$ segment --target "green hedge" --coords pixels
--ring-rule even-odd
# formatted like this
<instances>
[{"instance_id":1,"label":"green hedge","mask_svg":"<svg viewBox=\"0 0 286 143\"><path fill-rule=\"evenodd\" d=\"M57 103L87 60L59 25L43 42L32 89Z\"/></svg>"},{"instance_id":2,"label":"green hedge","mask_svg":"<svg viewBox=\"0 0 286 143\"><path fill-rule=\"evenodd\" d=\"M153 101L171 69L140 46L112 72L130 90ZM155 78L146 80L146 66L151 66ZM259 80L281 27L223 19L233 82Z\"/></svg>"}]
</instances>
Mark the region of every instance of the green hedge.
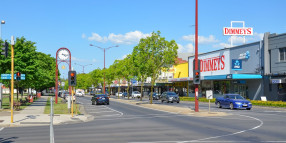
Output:
<instances>
[{"instance_id":1,"label":"green hedge","mask_svg":"<svg viewBox=\"0 0 286 143\"><path fill-rule=\"evenodd\" d=\"M263 106L278 107L286 107L286 102L280 101L266 101L254 100L250 100L252 104L252 105ZM193 97L180 97L180 100L183 101L195 101L195 98ZM199 102L209 102L209 101L208 99L204 98L199 98ZM211 100L210 99L210 102L214 103L215 102L215 98Z\"/></svg>"}]
</instances>

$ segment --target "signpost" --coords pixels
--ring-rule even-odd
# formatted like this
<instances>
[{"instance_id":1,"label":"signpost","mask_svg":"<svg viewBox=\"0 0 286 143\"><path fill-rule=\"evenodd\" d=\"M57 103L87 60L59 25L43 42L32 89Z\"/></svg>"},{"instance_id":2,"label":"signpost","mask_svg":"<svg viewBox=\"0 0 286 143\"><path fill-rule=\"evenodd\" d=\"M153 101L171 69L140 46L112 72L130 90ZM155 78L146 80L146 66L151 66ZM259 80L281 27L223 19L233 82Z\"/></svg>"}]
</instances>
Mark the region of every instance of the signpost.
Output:
<instances>
[{"instance_id":1,"label":"signpost","mask_svg":"<svg viewBox=\"0 0 286 143\"><path fill-rule=\"evenodd\" d=\"M1 79L6 80L11 80L11 74L1 74ZM21 80L25 80L25 74L21 74ZM16 74L14 74L14 79L16 79Z\"/></svg>"},{"instance_id":2,"label":"signpost","mask_svg":"<svg viewBox=\"0 0 286 143\"><path fill-rule=\"evenodd\" d=\"M206 97L209 101L209 113L210 111L210 100L213 99L213 91L211 90L207 90L206 93Z\"/></svg>"}]
</instances>

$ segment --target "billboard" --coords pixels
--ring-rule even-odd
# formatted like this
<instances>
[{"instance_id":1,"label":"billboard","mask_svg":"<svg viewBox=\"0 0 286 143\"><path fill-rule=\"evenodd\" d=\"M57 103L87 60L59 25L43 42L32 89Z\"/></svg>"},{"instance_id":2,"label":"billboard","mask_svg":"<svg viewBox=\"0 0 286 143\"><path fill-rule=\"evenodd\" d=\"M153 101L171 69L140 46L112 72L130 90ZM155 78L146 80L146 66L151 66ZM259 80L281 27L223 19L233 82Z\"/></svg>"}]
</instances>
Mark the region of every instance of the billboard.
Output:
<instances>
[{"instance_id":1,"label":"billboard","mask_svg":"<svg viewBox=\"0 0 286 143\"><path fill-rule=\"evenodd\" d=\"M224 27L223 30L223 35L253 35L253 28L247 27L241 28L243 27Z\"/></svg>"}]
</instances>

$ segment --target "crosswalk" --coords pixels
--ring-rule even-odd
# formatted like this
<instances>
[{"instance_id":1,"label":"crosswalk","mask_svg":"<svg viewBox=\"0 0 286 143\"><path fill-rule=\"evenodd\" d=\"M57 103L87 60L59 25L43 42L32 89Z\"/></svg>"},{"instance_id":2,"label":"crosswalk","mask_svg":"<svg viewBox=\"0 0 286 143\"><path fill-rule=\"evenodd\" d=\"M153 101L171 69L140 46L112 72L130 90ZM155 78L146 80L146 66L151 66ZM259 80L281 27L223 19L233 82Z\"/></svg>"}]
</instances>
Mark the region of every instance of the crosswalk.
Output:
<instances>
[{"instance_id":1,"label":"crosswalk","mask_svg":"<svg viewBox=\"0 0 286 143\"><path fill-rule=\"evenodd\" d=\"M110 106L108 105L92 105L90 99L84 98L77 98L77 103L81 104L83 105L85 110L87 113L88 114L94 116L96 118L113 117L119 117L123 116L123 113L113 109L107 106Z\"/></svg>"}]
</instances>

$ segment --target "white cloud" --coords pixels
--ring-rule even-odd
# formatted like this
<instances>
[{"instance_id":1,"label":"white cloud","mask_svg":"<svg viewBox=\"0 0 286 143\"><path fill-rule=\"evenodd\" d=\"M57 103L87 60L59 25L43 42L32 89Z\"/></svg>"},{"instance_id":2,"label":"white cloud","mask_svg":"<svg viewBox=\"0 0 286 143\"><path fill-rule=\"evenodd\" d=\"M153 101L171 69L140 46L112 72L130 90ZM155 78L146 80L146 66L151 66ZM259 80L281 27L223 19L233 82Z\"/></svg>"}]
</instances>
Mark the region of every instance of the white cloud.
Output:
<instances>
[{"instance_id":1,"label":"white cloud","mask_svg":"<svg viewBox=\"0 0 286 143\"><path fill-rule=\"evenodd\" d=\"M116 44L125 44L129 45L131 44L135 44L139 42L141 38L145 38L152 35L149 33L150 34L145 34L140 31L133 31L123 34L116 34L112 33L107 36L100 36L100 35L96 33L92 33L92 36L87 38L89 39L87 40L92 41L101 42L103 43L109 41Z\"/></svg>"},{"instance_id":2,"label":"white cloud","mask_svg":"<svg viewBox=\"0 0 286 143\"><path fill-rule=\"evenodd\" d=\"M198 36L198 43L201 44L206 44L219 42L220 41L216 39L215 36L211 35L208 36L210 37ZM191 41L194 42L195 36L196 35L186 35L188 36L183 36L182 39L187 41Z\"/></svg>"},{"instance_id":3,"label":"white cloud","mask_svg":"<svg viewBox=\"0 0 286 143\"><path fill-rule=\"evenodd\" d=\"M86 37L86 35L84 34L82 34L82 38L85 39Z\"/></svg>"},{"instance_id":4,"label":"white cloud","mask_svg":"<svg viewBox=\"0 0 286 143\"><path fill-rule=\"evenodd\" d=\"M230 44L226 43L221 43L213 45L214 48L227 48L231 47Z\"/></svg>"},{"instance_id":5,"label":"white cloud","mask_svg":"<svg viewBox=\"0 0 286 143\"><path fill-rule=\"evenodd\" d=\"M96 59L92 59L92 62L97 62L97 60Z\"/></svg>"},{"instance_id":6,"label":"white cloud","mask_svg":"<svg viewBox=\"0 0 286 143\"><path fill-rule=\"evenodd\" d=\"M102 37L98 34L96 33L92 33L92 36L87 38L89 39L87 40L91 41L102 42L103 43L107 41L107 38L106 37Z\"/></svg>"},{"instance_id":7,"label":"white cloud","mask_svg":"<svg viewBox=\"0 0 286 143\"><path fill-rule=\"evenodd\" d=\"M179 48L178 49L178 53L194 53L194 48L193 44L188 44L184 46L180 44L177 44Z\"/></svg>"}]
</instances>

